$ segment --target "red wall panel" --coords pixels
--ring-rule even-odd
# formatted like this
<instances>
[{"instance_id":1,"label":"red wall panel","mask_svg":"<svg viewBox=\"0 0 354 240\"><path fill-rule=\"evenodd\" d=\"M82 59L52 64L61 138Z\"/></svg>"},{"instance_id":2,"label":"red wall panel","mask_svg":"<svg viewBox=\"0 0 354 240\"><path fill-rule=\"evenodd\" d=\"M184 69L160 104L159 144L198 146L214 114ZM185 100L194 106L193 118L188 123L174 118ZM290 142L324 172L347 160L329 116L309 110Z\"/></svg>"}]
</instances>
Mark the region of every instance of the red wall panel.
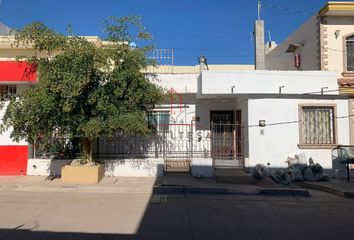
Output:
<instances>
[{"instance_id":1,"label":"red wall panel","mask_svg":"<svg viewBox=\"0 0 354 240\"><path fill-rule=\"evenodd\" d=\"M0 175L26 175L27 168L28 152L28 146L0 146Z\"/></svg>"},{"instance_id":2,"label":"red wall panel","mask_svg":"<svg viewBox=\"0 0 354 240\"><path fill-rule=\"evenodd\" d=\"M28 62L18 61L0 61L0 81L10 81L31 82L35 82L37 79L37 74L36 67L32 64L26 63Z\"/></svg>"}]
</instances>

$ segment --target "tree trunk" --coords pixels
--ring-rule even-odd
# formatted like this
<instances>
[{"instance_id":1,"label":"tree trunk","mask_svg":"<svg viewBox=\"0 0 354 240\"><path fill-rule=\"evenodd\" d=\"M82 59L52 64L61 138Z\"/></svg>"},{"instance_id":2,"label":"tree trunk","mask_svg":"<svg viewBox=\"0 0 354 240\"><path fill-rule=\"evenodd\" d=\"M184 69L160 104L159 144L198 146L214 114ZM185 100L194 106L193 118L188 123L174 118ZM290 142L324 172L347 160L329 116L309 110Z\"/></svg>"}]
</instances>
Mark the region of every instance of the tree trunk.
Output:
<instances>
[{"instance_id":1,"label":"tree trunk","mask_svg":"<svg viewBox=\"0 0 354 240\"><path fill-rule=\"evenodd\" d=\"M87 164L93 163L92 154L92 148L93 140L89 138L83 138L82 142L83 148L84 159L84 163Z\"/></svg>"}]
</instances>

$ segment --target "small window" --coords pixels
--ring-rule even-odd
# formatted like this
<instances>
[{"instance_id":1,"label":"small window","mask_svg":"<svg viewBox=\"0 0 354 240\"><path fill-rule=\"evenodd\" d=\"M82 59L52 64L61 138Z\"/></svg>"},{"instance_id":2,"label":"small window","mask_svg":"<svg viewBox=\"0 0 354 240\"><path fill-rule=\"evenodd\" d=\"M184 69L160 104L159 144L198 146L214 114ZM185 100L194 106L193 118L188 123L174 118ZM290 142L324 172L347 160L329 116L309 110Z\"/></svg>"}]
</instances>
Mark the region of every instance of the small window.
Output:
<instances>
[{"instance_id":1,"label":"small window","mask_svg":"<svg viewBox=\"0 0 354 240\"><path fill-rule=\"evenodd\" d=\"M301 118L300 125L300 145L331 145L336 144L335 123L334 106L300 106L300 114Z\"/></svg>"},{"instance_id":2,"label":"small window","mask_svg":"<svg viewBox=\"0 0 354 240\"><path fill-rule=\"evenodd\" d=\"M354 71L354 35L351 36L347 38L346 39L346 49L347 67L347 71Z\"/></svg>"},{"instance_id":3,"label":"small window","mask_svg":"<svg viewBox=\"0 0 354 240\"><path fill-rule=\"evenodd\" d=\"M17 92L16 85L0 85L0 95L2 99L5 98L6 98L10 96L15 96Z\"/></svg>"},{"instance_id":4,"label":"small window","mask_svg":"<svg viewBox=\"0 0 354 240\"><path fill-rule=\"evenodd\" d=\"M150 130L151 129L160 132L165 132L169 130L169 124L170 116L169 112L165 111L160 111L158 112L151 112L149 115L148 122Z\"/></svg>"}]
</instances>

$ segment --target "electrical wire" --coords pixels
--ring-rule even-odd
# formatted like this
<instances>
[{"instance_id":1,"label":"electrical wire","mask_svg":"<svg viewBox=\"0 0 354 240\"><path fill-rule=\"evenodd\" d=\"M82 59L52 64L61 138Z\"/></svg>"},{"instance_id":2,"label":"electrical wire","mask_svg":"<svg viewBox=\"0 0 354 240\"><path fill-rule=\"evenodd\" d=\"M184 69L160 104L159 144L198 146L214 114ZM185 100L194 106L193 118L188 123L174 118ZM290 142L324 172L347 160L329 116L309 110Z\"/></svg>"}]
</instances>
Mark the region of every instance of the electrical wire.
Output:
<instances>
[{"instance_id":1,"label":"electrical wire","mask_svg":"<svg viewBox=\"0 0 354 240\"><path fill-rule=\"evenodd\" d=\"M311 13L296 9L292 8L286 8L275 5L266 0L262 0L262 5L268 7L275 9L282 10L280 11L285 11L291 13L295 13L307 16L322 17L323 17L322 15L314 13ZM354 23L354 19L349 19L346 17L335 16L336 19L339 19L344 20L348 22Z\"/></svg>"}]
</instances>

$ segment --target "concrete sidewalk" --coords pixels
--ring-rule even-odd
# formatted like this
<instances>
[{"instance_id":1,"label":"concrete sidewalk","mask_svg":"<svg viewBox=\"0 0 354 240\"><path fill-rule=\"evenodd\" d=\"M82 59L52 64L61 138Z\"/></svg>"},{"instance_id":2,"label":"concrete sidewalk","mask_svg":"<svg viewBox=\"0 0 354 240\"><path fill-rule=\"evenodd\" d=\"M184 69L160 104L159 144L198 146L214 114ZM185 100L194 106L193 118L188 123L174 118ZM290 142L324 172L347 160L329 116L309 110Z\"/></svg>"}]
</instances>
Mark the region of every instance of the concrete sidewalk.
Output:
<instances>
[{"instance_id":1,"label":"concrete sidewalk","mask_svg":"<svg viewBox=\"0 0 354 240\"><path fill-rule=\"evenodd\" d=\"M308 191L293 185L285 186L279 185L269 181L260 182L256 185L218 183L211 179L201 179L195 178L188 174L168 174L160 178L150 178L110 177L105 177L99 184L93 185L87 185L67 184L62 182L60 178L49 178L42 176L27 176L5 177L0 177L0 191L23 191L46 192L76 192L109 193L126 193L169 194L226 194L249 195L302 196L309 196Z\"/></svg>"},{"instance_id":2,"label":"concrete sidewalk","mask_svg":"<svg viewBox=\"0 0 354 240\"><path fill-rule=\"evenodd\" d=\"M326 182L299 182L295 184L298 186L304 188L312 189L328 193L334 194L338 196L354 199L354 179L349 182L345 179L330 179L330 181Z\"/></svg>"},{"instance_id":3,"label":"concrete sidewalk","mask_svg":"<svg viewBox=\"0 0 354 240\"><path fill-rule=\"evenodd\" d=\"M150 193L152 192L156 182L156 178L125 178L106 177L101 180L99 184L86 185L72 184L67 184L62 182L60 178L50 178L43 176L0 176L0 190L27 191L50 192L83 192L106 193Z\"/></svg>"}]
</instances>

